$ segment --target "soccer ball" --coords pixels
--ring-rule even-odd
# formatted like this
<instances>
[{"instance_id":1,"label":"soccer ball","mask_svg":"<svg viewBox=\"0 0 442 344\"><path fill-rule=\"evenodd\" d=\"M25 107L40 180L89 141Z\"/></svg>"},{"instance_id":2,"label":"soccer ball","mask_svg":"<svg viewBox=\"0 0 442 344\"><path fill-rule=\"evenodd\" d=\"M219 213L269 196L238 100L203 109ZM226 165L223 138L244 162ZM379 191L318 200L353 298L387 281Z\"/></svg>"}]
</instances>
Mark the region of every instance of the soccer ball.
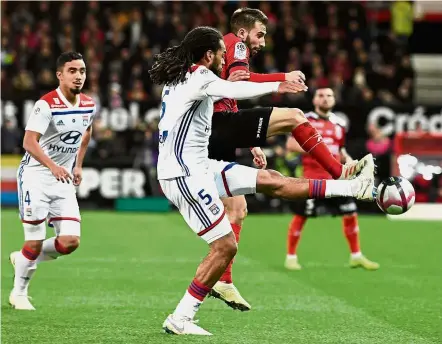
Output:
<instances>
[{"instance_id":1,"label":"soccer ball","mask_svg":"<svg viewBox=\"0 0 442 344\"><path fill-rule=\"evenodd\" d=\"M398 215L407 212L413 205L415 201L415 191L411 183L406 179L402 177L397 177L390 177L382 181L377 188L378 192L376 198L376 203L383 212L392 215Z\"/></svg>"}]
</instances>

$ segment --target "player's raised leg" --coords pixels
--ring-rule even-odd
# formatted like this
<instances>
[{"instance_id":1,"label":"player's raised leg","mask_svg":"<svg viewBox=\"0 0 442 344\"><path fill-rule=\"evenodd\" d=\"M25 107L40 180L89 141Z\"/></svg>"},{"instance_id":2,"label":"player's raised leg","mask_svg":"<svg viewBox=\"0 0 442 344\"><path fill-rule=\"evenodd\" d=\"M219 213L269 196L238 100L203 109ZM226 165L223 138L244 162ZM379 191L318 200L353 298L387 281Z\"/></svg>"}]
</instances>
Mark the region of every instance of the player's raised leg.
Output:
<instances>
[{"instance_id":1,"label":"player's raised leg","mask_svg":"<svg viewBox=\"0 0 442 344\"><path fill-rule=\"evenodd\" d=\"M350 268L356 268L361 267L367 270L376 270L379 268L379 264L368 259L363 255L360 248L359 233L359 227L358 223L357 212L352 214L344 215L342 220L343 228L343 232L349 246L351 254L350 259Z\"/></svg>"},{"instance_id":2,"label":"player's raised leg","mask_svg":"<svg viewBox=\"0 0 442 344\"><path fill-rule=\"evenodd\" d=\"M330 173L334 179L348 179L352 177L362 169L368 159L373 159L369 155L359 161L355 161L350 164L343 165L334 157L318 132L311 124L300 109L294 108L273 108L269 121L267 133L267 137L287 133L291 133L293 137L304 151L308 153L312 156L320 163L322 167Z\"/></svg>"}]
</instances>

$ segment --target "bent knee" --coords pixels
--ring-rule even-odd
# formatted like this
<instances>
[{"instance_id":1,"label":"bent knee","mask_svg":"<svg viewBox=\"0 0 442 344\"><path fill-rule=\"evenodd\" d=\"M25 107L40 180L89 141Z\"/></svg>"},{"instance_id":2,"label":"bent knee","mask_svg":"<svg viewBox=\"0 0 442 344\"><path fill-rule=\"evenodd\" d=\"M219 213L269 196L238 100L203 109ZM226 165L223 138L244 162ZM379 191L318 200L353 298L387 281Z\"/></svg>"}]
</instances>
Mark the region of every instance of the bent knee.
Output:
<instances>
[{"instance_id":1,"label":"bent knee","mask_svg":"<svg viewBox=\"0 0 442 344\"><path fill-rule=\"evenodd\" d=\"M292 128L293 128L307 121L307 119L304 114L303 111L297 108L286 108L285 110L286 112L285 119L286 125Z\"/></svg>"},{"instance_id":2,"label":"bent knee","mask_svg":"<svg viewBox=\"0 0 442 344\"><path fill-rule=\"evenodd\" d=\"M80 237L76 236L67 235L65 236L58 236L57 240L59 244L63 248L64 252L63 253L67 254L71 253L77 249L79 247L80 243Z\"/></svg>"},{"instance_id":3,"label":"bent knee","mask_svg":"<svg viewBox=\"0 0 442 344\"><path fill-rule=\"evenodd\" d=\"M211 249L215 254L221 258L230 259L232 259L236 254L238 249L235 237L233 233L233 232L218 240L212 245Z\"/></svg>"},{"instance_id":4,"label":"bent knee","mask_svg":"<svg viewBox=\"0 0 442 344\"><path fill-rule=\"evenodd\" d=\"M231 202L226 202L225 205L227 215L229 219L229 222L232 223L240 224L243 222L246 217L248 212L247 209L247 203L245 197L241 196L242 197L235 197L231 199Z\"/></svg>"}]
</instances>

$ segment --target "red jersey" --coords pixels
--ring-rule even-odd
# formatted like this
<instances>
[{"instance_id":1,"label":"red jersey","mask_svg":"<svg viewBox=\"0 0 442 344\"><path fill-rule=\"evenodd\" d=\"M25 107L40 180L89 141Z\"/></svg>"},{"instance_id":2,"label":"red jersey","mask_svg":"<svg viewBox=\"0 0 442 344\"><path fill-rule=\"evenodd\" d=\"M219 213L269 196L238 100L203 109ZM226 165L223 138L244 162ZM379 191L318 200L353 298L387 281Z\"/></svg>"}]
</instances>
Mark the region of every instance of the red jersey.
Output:
<instances>
[{"instance_id":1,"label":"red jersey","mask_svg":"<svg viewBox=\"0 0 442 344\"><path fill-rule=\"evenodd\" d=\"M322 137L324 142L327 146L335 158L339 161L341 160L340 151L345 145L345 121L334 114L330 114L329 118L327 119L321 117L317 114L313 112L310 112L305 115L309 121ZM302 161L304 172L304 178L321 179L333 179L331 175L309 154L304 154L302 157Z\"/></svg>"},{"instance_id":2,"label":"red jersey","mask_svg":"<svg viewBox=\"0 0 442 344\"><path fill-rule=\"evenodd\" d=\"M231 73L237 70L244 70L249 71L249 67L250 51L246 44L238 37L231 32L223 37L226 48L225 63L221 76L222 79L227 80ZM256 82L262 82L285 81L285 73L276 73L268 74L250 73L250 79L247 81ZM223 112L227 111L232 112L238 112L237 100L224 98L218 101L214 105L214 112Z\"/></svg>"}]
</instances>

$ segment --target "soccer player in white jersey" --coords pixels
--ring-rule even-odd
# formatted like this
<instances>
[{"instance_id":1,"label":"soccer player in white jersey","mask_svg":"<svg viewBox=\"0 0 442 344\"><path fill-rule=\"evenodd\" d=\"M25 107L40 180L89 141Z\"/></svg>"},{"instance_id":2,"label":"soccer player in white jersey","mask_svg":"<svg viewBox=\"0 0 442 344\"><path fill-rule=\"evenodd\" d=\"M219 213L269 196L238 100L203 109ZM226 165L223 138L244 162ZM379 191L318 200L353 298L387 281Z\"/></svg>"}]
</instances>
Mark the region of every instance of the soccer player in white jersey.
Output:
<instances>
[{"instance_id":1,"label":"soccer player in white jersey","mask_svg":"<svg viewBox=\"0 0 442 344\"><path fill-rule=\"evenodd\" d=\"M167 317L163 325L165 333L178 334L212 335L195 324L194 317L202 302L224 271L237 252L237 244L220 197L231 195L251 194L259 192L275 197L291 199L336 197L346 195L351 195L360 199L372 201L375 193L373 159L367 159L358 177L352 180L315 180L288 178L275 171L258 169L227 162L208 159L208 144L211 131L211 120L214 100L221 98L243 99L255 97L275 92L282 93L294 93L305 90L305 85L288 82L255 83L242 81L230 82L219 78L224 62L225 46L221 33L215 29L207 27L198 27L188 33L181 44L155 56L155 61L150 73L153 83L164 84L161 117L159 125L160 137L158 167L158 178L165 195L179 210L185 220L195 233L209 244L210 252L199 266L193 280L173 313Z\"/></svg>"},{"instance_id":2,"label":"soccer player in white jersey","mask_svg":"<svg viewBox=\"0 0 442 344\"><path fill-rule=\"evenodd\" d=\"M82 164L91 135L93 118L95 114L95 104L91 98L81 93L86 77L86 67L81 54L73 52L67 52L60 55L57 61L56 75L59 81L59 87L43 96L35 104L26 126L23 146L26 152L20 164L17 175L20 217L23 224L25 241L21 251L12 252L9 258L15 269L14 285L8 301L17 310L36 310L29 301L28 292L29 283L39 263L55 259L59 256L70 254L78 248L80 241L80 214L74 185L80 185L82 178ZM54 227L56 236L46 239L45 219Z\"/></svg>"}]
</instances>

